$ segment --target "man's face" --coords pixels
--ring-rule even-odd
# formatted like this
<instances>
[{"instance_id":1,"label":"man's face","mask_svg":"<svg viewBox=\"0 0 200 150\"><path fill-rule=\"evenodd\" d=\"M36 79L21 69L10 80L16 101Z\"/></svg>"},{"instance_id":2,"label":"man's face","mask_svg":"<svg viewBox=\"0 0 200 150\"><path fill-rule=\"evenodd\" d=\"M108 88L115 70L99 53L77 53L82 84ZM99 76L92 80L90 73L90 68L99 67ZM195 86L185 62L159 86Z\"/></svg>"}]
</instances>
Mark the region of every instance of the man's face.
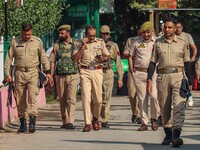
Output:
<instances>
[{"instance_id":1,"label":"man's face","mask_svg":"<svg viewBox=\"0 0 200 150\"><path fill-rule=\"evenodd\" d=\"M174 36L174 35L176 31L176 25L172 22L165 22L164 27L164 33L167 39L168 38Z\"/></svg>"},{"instance_id":2,"label":"man's face","mask_svg":"<svg viewBox=\"0 0 200 150\"><path fill-rule=\"evenodd\" d=\"M176 25L176 29L177 27L176 33L177 35L181 34L182 30L183 30L183 26L179 23L177 24Z\"/></svg>"},{"instance_id":3,"label":"man's face","mask_svg":"<svg viewBox=\"0 0 200 150\"><path fill-rule=\"evenodd\" d=\"M110 39L110 33L104 33L100 32L100 37L105 41L103 42L108 42Z\"/></svg>"},{"instance_id":4,"label":"man's face","mask_svg":"<svg viewBox=\"0 0 200 150\"><path fill-rule=\"evenodd\" d=\"M96 34L96 30L94 29L88 29L87 31L87 35L86 35L88 39L89 42L92 43L95 41Z\"/></svg>"},{"instance_id":5,"label":"man's face","mask_svg":"<svg viewBox=\"0 0 200 150\"><path fill-rule=\"evenodd\" d=\"M143 37L144 40L146 41L151 39L153 34L153 29L149 30L148 30L141 33Z\"/></svg>"},{"instance_id":6,"label":"man's face","mask_svg":"<svg viewBox=\"0 0 200 150\"><path fill-rule=\"evenodd\" d=\"M30 31L22 31L24 30L21 31L22 35L22 39L25 41L27 41L31 38L32 34L32 29L28 30Z\"/></svg>"},{"instance_id":7,"label":"man's face","mask_svg":"<svg viewBox=\"0 0 200 150\"><path fill-rule=\"evenodd\" d=\"M69 36L69 34L68 36L69 32L65 30L59 30L59 37L60 41L66 41L66 40Z\"/></svg>"}]
</instances>

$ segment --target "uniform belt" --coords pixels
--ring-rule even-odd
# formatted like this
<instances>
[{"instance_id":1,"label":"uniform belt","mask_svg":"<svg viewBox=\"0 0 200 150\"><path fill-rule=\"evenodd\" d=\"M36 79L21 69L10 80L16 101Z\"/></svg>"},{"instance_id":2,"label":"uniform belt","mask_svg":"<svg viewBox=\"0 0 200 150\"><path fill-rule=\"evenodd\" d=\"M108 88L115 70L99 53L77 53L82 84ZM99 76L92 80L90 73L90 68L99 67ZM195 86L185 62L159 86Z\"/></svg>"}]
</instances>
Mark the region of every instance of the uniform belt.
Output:
<instances>
[{"instance_id":1,"label":"uniform belt","mask_svg":"<svg viewBox=\"0 0 200 150\"><path fill-rule=\"evenodd\" d=\"M104 68L100 65L96 66L87 66L81 65L82 70L83 69L94 70L98 69L102 69Z\"/></svg>"},{"instance_id":2,"label":"uniform belt","mask_svg":"<svg viewBox=\"0 0 200 150\"><path fill-rule=\"evenodd\" d=\"M172 68L158 69L157 72L159 74L165 74L178 73L183 72L183 68L181 67L177 68Z\"/></svg>"},{"instance_id":3,"label":"uniform belt","mask_svg":"<svg viewBox=\"0 0 200 150\"><path fill-rule=\"evenodd\" d=\"M134 68L136 72L137 71L143 72L147 73L147 69L145 68Z\"/></svg>"},{"instance_id":4,"label":"uniform belt","mask_svg":"<svg viewBox=\"0 0 200 150\"><path fill-rule=\"evenodd\" d=\"M30 71L38 68L39 67L16 67L16 70L23 72L30 72Z\"/></svg>"},{"instance_id":5,"label":"uniform belt","mask_svg":"<svg viewBox=\"0 0 200 150\"><path fill-rule=\"evenodd\" d=\"M110 67L103 67L103 70L109 70L113 68Z\"/></svg>"}]
</instances>

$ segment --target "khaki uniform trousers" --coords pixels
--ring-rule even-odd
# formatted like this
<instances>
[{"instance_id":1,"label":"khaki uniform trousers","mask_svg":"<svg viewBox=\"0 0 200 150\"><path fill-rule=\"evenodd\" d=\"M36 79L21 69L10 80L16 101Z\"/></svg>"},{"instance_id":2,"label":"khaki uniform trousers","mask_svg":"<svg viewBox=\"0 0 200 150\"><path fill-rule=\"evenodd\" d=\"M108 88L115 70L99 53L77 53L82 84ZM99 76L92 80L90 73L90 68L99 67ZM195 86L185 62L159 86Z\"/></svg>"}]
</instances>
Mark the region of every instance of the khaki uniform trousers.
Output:
<instances>
[{"instance_id":1,"label":"khaki uniform trousers","mask_svg":"<svg viewBox=\"0 0 200 150\"><path fill-rule=\"evenodd\" d=\"M102 69L91 70L87 69L81 69L80 73L81 89L81 93L83 108L84 118L85 124L91 124L91 113L95 118L99 118L101 109L102 101L102 87L103 77L103 73Z\"/></svg>"},{"instance_id":2,"label":"khaki uniform trousers","mask_svg":"<svg viewBox=\"0 0 200 150\"><path fill-rule=\"evenodd\" d=\"M148 124L148 102L150 99L150 104L151 118L154 119L158 119L158 117L160 113L160 109L157 97L156 77L156 75L154 74L152 82L152 94L150 95L147 94L147 88L146 90L147 82L147 73L145 72L136 71L134 74L134 81L136 89L138 99L140 114L143 124Z\"/></svg>"},{"instance_id":3,"label":"khaki uniform trousers","mask_svg":"<svg viewBox=\"0 0 200 150\"><path fill-rule=\"evenodd\" d=\"M139 117L140 119L140 115L138 106L138 102L136 93L136 89L134 84L133 77L129 71L128 74L127 85L129 100L131 107L132 113L136 115L138 119Z\"/></svg>"},{"instance_id":4,"label":"khaki uniform trousers","mask_svg":"<svg viewBox=\"0 0 200 150\"><path fill-rule=\"evenodd\" d=\"M104 69L103 72L103 98L101 112L100 114L102 122L107 122L109 120L110 114L110 106L112 93L114 81L114 73L112 69Z\"/></svg>"},{"instance_id":5,"label":"khaki uniform trousers","mask_svg":"<svg viewBox=\"0 0 200 150\"><path fill-rule=\"evenodd\" d=\"M180 90L181 84L183 77L183 73L173 73L169 74L158 74L157 78L158 96L160 103L162 115L162 123L164 128L169 128L173 127L176 129L181 129L183 125L185 117L185 106L186 98L182 98L180 95ZM172 109L172 104L173 106L173 124L172 121L171 113Z\"/></svg>"},{"instance_id":6,"label":"khaki uniform trousers","mask_svg":"<svg viewBox=\"0 0 200 150\"><path fill-rule=\"evenodd\" d=\"M77 72L77 74L63 75L56 75L56 84L57 92L60 102L60 108L61 116L63 123L64 124L68 123L72 123L74 122L74 118L76 105L76 95L78 83L79 75Z\"/></svg>"},{"instance_id":7,"label":"khaki uniform trousers","mask_svg":"<svg viewBox=\"0 0 200 150\"><path fill-rule=\"evenodd\" d=\"M39 83L38 70L37 68L33 68L28 71L29 72L24 72L16 69L15 74L15 81L14 96L16 100L16 104L18 112L18 116L19 118L23 118L26 117L27 114L30 115L38 116L37 101L37 96L39 93Z\"/></svg>"}]
</instances>

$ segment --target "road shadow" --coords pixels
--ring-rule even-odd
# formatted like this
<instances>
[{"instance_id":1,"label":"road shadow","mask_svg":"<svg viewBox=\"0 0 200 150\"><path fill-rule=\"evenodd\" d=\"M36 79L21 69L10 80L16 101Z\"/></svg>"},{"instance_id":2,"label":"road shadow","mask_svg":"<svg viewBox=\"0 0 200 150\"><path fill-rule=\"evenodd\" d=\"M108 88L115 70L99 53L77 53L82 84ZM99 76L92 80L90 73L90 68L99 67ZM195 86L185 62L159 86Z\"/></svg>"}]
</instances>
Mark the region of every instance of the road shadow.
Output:
<instances>
[{"instance_id":1,"label":"road shadow","mask_svg":"<svg viewBox=\"0 0 200 150\"><path fill-rule=\"evenodd\" d=\"M112 144L117 144L121 147L123 147L123 145L140 145L142 146L144 150L168 150L172 149L174 150L174 148L170 146L172 145L168 145L162 146L164 145L154 143L138 142L125 142L111 141L105 140L107 141L99 140L61 140L64 142L71 142L78 143L95 144L100 144L99 146L104 145L104 146L108 144L109 146L109 144L114 145ZM199 150L200 144L185 144L181 146L180 145L179 149L184 150ZM125 147L121 149L126 149Z\"/></svg>"}]
</instances>

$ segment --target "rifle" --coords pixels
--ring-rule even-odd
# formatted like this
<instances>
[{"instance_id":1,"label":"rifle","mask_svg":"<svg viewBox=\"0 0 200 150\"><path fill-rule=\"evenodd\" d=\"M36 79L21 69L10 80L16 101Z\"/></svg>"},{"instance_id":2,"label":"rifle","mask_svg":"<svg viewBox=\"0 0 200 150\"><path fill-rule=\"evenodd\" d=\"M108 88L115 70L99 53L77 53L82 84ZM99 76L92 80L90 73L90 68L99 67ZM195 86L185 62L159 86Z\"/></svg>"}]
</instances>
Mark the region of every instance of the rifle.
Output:
<instances>
[{"instance_id":1,"label":"rifle","mask_svg":"<svg viewBox=\"0 0 200 150\"><path fill-rule=\"evenodd\" d=\"M39 69L39 88L43 88L43 84L46 79L46 75L42 72L42 69L41 62L38 67Z\"/></svg>"},{"instance_id":2,"label":"rifle","mask_svg":"<svg viewBox=\"0 0 200 150\"><path fill-rule=\"evenodd\" d=\"M14 83L12 80L8 85L8 95L7 102L7 106L11 106L9 107L13 108L12 105L12 92L14 88Z\"/></svg>"},{"instance_id":3,"label":"rifle","mask_svg":"<svg viewBox=\"0 0 200 150\"><path fill-rule=\"evenodd\" d=\"M12 79L10 83L6 82L5 78L2 82L4 86L7 86L8 84L8 93L7 104L7 108L9 106L14 109L16 107L12 107L12 95L14 87L14 79L13 81L14 77L15 67L14 65L11 65L10 69L11 68L10 76L11 74Z\"/></svg>"}]
</instances>

